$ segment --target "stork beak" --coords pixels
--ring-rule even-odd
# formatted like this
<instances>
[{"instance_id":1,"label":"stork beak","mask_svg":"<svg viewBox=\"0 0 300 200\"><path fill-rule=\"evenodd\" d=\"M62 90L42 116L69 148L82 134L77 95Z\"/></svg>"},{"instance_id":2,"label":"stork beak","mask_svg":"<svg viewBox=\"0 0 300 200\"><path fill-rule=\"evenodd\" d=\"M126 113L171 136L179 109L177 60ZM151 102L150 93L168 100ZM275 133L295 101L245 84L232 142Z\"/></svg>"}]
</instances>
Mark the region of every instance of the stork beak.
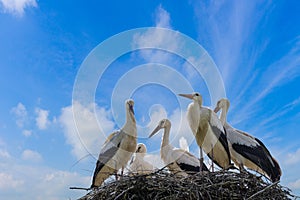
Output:
<instances>
[{"instance_id":1,"label":"stork beak","mask_svg":"<svg viewBox=\"0 0 300 200\"><path fill-rule=\"evenodd\" d=\"M133 105L129 105L129 108L130 110L133 114L134 115Z\"/></svg>"},{"instance_id":2,"label":"stork beak","mask_svg":"<svg viewBox=\"0 0 300 200\"><path fill-rule=\"evenodd\" d=\"M220 110L220 107L216 106L214 110L215 114L216 113Z\"/></svg>"},{"instance_id":3,"label":"stork beak","mask_svg":"<svg viewBox=\"0 0 300 200\"><path fill-rule=\"evenodd\" d=\"M158 125L149 136L149 138L150 138L158 132L161 128L161 127L162 126Z\"/></svg>"},{"instance_id":4,"label":"stork beak","mask_svg":"<svg viewBox=\"0 0 300 200\"><path fill-rule=\"evenodd\" d=\"M141 147L139 146L136 151L136 153L140 151Z\"/></svg>"},{"instance_id":5,"label":"stork beak","mask_svg":"<svg viewBox=\"0 0 300 200\"><path fill-rule=\"evenodd\" d=\"M191 99L193 99L193 95L191 94L179 94L179 96L185 97Z\"/></svg>"}]
</instances>

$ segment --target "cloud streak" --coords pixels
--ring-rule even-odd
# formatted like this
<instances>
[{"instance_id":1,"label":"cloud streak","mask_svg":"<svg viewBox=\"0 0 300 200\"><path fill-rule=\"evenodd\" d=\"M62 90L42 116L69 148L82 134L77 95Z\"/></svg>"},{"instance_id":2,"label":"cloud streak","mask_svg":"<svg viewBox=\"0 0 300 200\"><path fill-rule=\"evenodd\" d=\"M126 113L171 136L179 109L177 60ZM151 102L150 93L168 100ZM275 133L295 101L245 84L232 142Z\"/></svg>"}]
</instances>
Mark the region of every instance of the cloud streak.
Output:
<instances>
[{"instance_id":1,"label":"cloud streak","mask_svg":"<svg viewBox=\"0 0 300 200\"><path fill-rule=\"evenodd\" d=\"M40 108L36 108L35 110L36 116L37 114L35 121L36 121L36 125L40 130L44 130L47 129L47 128L50 124L50 122L48 118L49 114L49 111L48 110L44 110Z\"/></svg>"},{"instance_id":2,"label":"cloud streak","mask_svg":"<svg viewBox=\"0 0 300 200\"><path fill-rule=\"evenodd\" d=\"M14 106L11 110L11 113L15 115L16 119L16 123L19 128L22 128L24 126L27 119L27 110L25 106L20 102L19 102L15 108Z\"/></svg>"},{"instance_id":3,"label":"cloud streak","mask_svg":"<svg viewBox=\"0 0 300 200\"><path fill-rule=\"evenodd\" d=\"M0 1L2 5L3 12L6 12L14 15L21 16L24 14L26 8L35 7L39 6L38 5L36 1L37 0L0 0Z\"/></svg>"}]
</instances>

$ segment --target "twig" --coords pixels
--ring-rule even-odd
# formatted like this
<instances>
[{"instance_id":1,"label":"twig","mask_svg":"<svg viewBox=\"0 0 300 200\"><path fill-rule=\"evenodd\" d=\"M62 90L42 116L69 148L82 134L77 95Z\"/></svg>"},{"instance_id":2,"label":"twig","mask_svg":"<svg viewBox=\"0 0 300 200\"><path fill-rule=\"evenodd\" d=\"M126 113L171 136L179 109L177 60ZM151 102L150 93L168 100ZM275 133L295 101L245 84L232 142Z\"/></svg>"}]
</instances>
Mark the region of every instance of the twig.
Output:
<instances>
[{"instance_id":1,"label":"twig","mask_svg":"<svg viewBox=\"0 0 300 200\"><path fill-rule=\"evenodd\" d=\"M270 188L279 183L279 181L277 181L272 184L257 192L248 198L246 199L248 200L252 198L265 191Z\"/></svg>"},{"instance_id":2,"label":"twig","mask_svg":"<svg viewBox=\"0 0 300 200\"><path fill-rule=\"evenodd\" d=\"M74 190L84 190L88 191L92 189L90 188L76 187L69 187L69 189Z\"/></svg>"},{"instance_id":3,"label":"twig","mask_svg":"<svg viewBox=\"0 0 300 200\"><path fill-rule=\"evenodd\" d=\"M132 186L128 188L122 192L116 197L115 198L114 200L117 200L119 198L125 193L134 188L134 186Z\"/></svg>"}]
</instances>

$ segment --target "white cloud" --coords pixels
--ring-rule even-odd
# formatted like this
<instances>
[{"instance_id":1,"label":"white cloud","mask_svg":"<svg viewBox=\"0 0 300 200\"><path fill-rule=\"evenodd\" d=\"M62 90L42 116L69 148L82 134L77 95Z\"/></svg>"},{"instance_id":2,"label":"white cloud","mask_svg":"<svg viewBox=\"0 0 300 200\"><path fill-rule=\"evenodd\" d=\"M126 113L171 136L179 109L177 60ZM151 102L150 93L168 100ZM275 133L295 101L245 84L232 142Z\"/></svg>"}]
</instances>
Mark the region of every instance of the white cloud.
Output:
<instances>
[{"instance_id":1,"label":"white cloud","mask_svg":"<svg viewBox=\"0 0 300 200\"><path fill-rule=\"evenodd\" d=\"M22 154L22 159L25 160L35 162L40 162L42 160L42 156L37 152L32 150L27 149L23 151Z\"/></svg>"},{"instance_id":2,"label":"white cloud","mask_svg":"<svg viewBox=\"0 0 300 200\"><path fill-rule=\"evenodd\" d=\"M37 115L36 120L35 118L36 124L36 126L41 130L45 130L48 126L50 123L49 119L48 118L49 112L48 110L44 110L40 108L36 108L35 111Z\"/></svg>"},{"instance_id":3,"label":"white cloud","mask_svg":"<svg viewBox=\"0 0 300 200\"><path fill-rule=\"evenodd\" d=\"M184 150L188 152L189 152L189 146L187 140L182 136L181 138L180 136L179 143L179 147Z\"/></svg>"},{"instance_id":4,"label":"white cloud","mask_svg":"<svg viewBox=\"0 0 300 200\"><path fill-rule=\"evenodd\" d=\"M22 128L24 125L26 121L27 117L27 111L25 106L20 102L19 102L17 106L12 108L11 110L11 114L12 113L15 115L16 119L16 123L18 127Z\"/></svg>"},{"instance_id":5,"label":"white cloud","mask_svg":"<svg viewBox=\"0 0 300 200\"><path fill-rule=\"evenodd\" d=\"M77 199L82 196L87 192L81 191L69 190L69 186L76 186L89 187L91 183L91 177L79 174L80 173L54 169L40 165L26 165L13 162L9 161L10 162L0 163L0 188L2 196L5 195L5 199L16 200L20 199L21 196L23 200L28 199L46 200L67 199Z\"/></svg>"},{"instance_id":6,"label":"white cloud","mask_svg":"<svg viewBox=\"0 0 300 200\"><path fill-rule=\"evenodd\" d=\"M3 8L4 12L7 12L16 15L22 16L24 13L25 8L33 7L37 7L37 3L36 0L0 0L1 3Z\"/></svg>"},{"instance_id":7,"label":"white cloud","mask_svg":"<svg viewBox=\"0 0 300 200\"><path fill-rule=\"evenodd\" d=\"M11 155L9 154L10 153L3 149L0 149L0 158L2 158L7 159L11 157Z\"/></svg>"},{"instance_id":8,"label":"white cloud","mask_svg":"<svg viewBox=\"0 0 300 200\"><path fill-rule=\"evenodd\" d=\"M4 190L5 189L13 189L21 186L25 183L23 182L25 181L17 179L12 176L11 174L1 173L0 174L0 189Z\"/></svg>"},{"instance_id":9,"label":"white cloud","mask_svg":"<svg viewBox=\"0 0 300 200\"><path fill-rule=\"evenodd\" d=\"M158 47L159 49L161 46L164 50L164 47L168 47L168 49L175 52L179 48L180 42L178 38L177 33L172 32L166 33L168 32L163 32L159 30L155 30L151 29L153 30L149 30L143 34L136 34L134 37L134 43L133 45L137 47L153 47L153 46L157 48L156 50L153 50L141 51L140 54L146 61L150 62L154 62L165 63L171 60L172 60L174 65L174 60L168 53L161 51L157 51ZM165 28L171 28L170 21L170 15L161 5L156 9L155 16L155 25L156 27Z\"/></svg>"},{"instance_id":10,"label":"white cloud","mask_svg":"<svg viewBox=\"0 0 300 200\"><path fill-rule=\"evenodd\" d=\"M155 15L156 19L155 20L156 27L171 28L170 22L171 20L170 18L170 14L160 5L159 5L156 10Z\"/></svg>"},{"instance_id":11,"label":"white cloud","mask_svg":"<svg viewBox=\"0 0 300 200\"><path fill-rule=\"evenodd\" d=\"M79 159L85 156L89 153L97 157L98 153L107 137L113 130L115 125L114 122L109 119L110 112L94 104L85 107L77 102L75 102L72 106L64 107L60 116L59 121L64 129L64 133L67 143L72 146L72 153ZM78 117L76 120L76 125L75 122L74 115ZM98 118L98 122L95 118L95 113Z\"/></svg>"},{"instance_id":12,"label":"white cloud","mask_svg":"<svg viewBox=\"0 0 300 200\"><path fill-rule=\"evenodd\" d=\"M32 135L32 131L30 130L23 130L22 133L24 136L28 137Z\"/></svg>"},{"instance_id":13,"label":"white cloud","mask_svg":"<svg viewBox=\"0 0 300 200\"><path fill-rule=\"evenodd\" d=\"M288 185L289 188L290 186L290 189L300 189L300 179L295 180L297 181L292 182L291 181Z\"/></svg>"},{"instance_id":14,"label":"white cloud","mask_svg":"<svg viewBox=\"0 0 300 200\"><path fill-rule=\"evenodd\" d=\"M300 148L295 151L296 152L288 153L287 155L284 162L288 165L293 165L298 163L299 161L300 163Z\"/></svg>"},{"instance_id":15,"label":"white cloud","mask_svg":"<svg viewBox=\"0 0 300 200\"><path fill-rule=\"evenodd\" d=\"M76 186L89 187L90 183L91 185L91 180L89 176L83 176L75 172L64 171L60 170L47 170L45 174L40 175L38 180L39 184L36 184L35 187L38 191L43 191L43 193L41 193L37 194L37 198L40 199L44 199L45 197L49 199L62 199L63 196L65 200L66 199L71 199L71 197L69 196L73 196L72 200L73 199L76 199L84 195L83 191L79 191L69 190L67 187Z\"/></svg>"}]
</instances>

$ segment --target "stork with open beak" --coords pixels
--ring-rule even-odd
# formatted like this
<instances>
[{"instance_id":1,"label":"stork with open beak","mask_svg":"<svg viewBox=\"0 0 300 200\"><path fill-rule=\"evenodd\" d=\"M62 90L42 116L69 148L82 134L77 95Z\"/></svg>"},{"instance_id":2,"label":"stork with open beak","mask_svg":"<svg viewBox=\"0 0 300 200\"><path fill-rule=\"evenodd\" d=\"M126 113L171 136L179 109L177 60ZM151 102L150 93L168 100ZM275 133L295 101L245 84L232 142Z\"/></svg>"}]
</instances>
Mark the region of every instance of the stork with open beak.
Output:
<instances>
[{"instance_id":1,"label":"stork with open beak","mask_svg":"<svg viewBox=\"0 0 300 200\"><path fill-rule=\"evenodd\" d=\"M203 156L202 149L207 154L209 158L221 168L226 169L235 168L231 162L231 158L228 145L227 139L224 128L219 119L217 115L213 111L208 108L202 106L202 96L198 93L194 93L192 94L179 94L179 95L187 98L193 100L193 102L189 104L188 109L187 116L190 127L196 139L197 144L200 148L200 161L202 166L203 160Z\"/></svg>"},{"instance_id":2,"label":"stork with open beak","mask_svg":"<svg viewBox=\"0 0 300 200\"><path fill-rule=\"evenodd\" d=\"M137 174L148 174L153 172L154 170L154 166L148 162L144 159L147 152L147 148L146 148L145 144L141 143L140 142L137 146L135 154L135 157L131 160L129 168L130 172Z\"/></svg>"},{"instance_id":3,"label":"stork with open beak","mask_svg":"<svg viewBox=\"0 0 300 200\"><path fill-rule=\"evenodd\" d=\"M100 152L99 156L94 173L91 188L94 188L99 186L112 174L117 172L121 167L123 173L124 168L130 159L133 153L135 152L137 144L137 133L136 122L133 108L134 104L133 100L130 99L125 102L126 114L126 121L123 127L119 130L109 135Z\"/></svg>"},{"instance_id":4,"label":"stork with open beak","mask_svg":"<svg viewBox=\"0 0 300 200\"><path fill-rule=\"evenodd\" d=\"M241 131L234 128L229 124L227 122L227 114L230 104L228 99L223 98L218 101L215 109L213 110L217 113L221 109L220 119L226 131L230 149L231 156L234 163L238 166L241 171L244 170L244 166L260 173L267 176L271 180L274 182L280 180L281 175L281 171L280 167L278 163L271 155L269 151L262 142L258 139L252 136L247 133Z\"/></svg>"},{"instance_id":5,"label":"stork with open beak","mask_svg":"<svg viewBox=\"0 0 300 200\"><path fill-rule=\"evenodd\" d=\"M163 137L162 138L161 149L160 151L161 157L165 164L172 173L184 176L187 176L189 172L190 173L195 173L200 171L200 167L199 160L194 156L190 153L182 149L174 148L169 142L169 138L171 126L171 122L167 119L164 119L160 121L158 125L149 136L149 138L156 134L160 129L164 129ZM209 171L205 164L202 168L203 170L204 171Z\"/></svg>"}]
</instances>

